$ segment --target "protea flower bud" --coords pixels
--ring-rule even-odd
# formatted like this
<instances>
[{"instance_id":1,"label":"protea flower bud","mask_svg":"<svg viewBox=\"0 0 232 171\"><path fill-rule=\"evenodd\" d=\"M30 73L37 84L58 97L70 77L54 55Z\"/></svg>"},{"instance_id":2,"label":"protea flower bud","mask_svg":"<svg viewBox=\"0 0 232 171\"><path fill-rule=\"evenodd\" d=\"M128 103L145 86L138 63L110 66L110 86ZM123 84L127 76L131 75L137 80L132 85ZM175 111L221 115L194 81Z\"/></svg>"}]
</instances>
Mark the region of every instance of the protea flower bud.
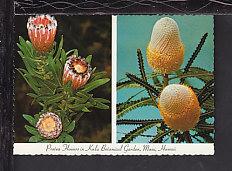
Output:
<instances>
[{"instance_id":1,"label":"protea flower bud","mask_svg":"<svg viewBox=\"0 0 232 171\"><path fill-rule=\"evenodd\" d=\"M49 112L46 113L41 115L39 120L36 125L38 131L41 135L42 136L47 139L54 139L58 137L61 134L62 130L62 124L61 120L56 114Z\"/></svg>"},{"instance_id":2,"label":"protea flower bud","mask_svg":"<svg viewBox=\"0 0 232 171\"><path fill-rule=\"evenodd\" d=\"M66 84L69 80L70 82L71 80L73 89L77 89L86 84L89 79L91 75L92 70L90 64L87 63L85 59L85 58L78 57L75 55L71 55L66 62L64 67L63 78L63 83Z\"/></svg>"},{"instance_id":3,"label":"protea flower bud","mask_svg":"<svg viewBox=\"0 0 232 171\"><path fill-rule=\"evenodd\" d=\"M181 40L177 23L172 19L167 17L164 17L157 21L154 26L153 29L150 42L149 43L147 49L147 56L148 64L157 72L164 74L168 74L171 72L178 70L183 62L184 52L184 46Z\"/></svg>"},{"instance_id":4,"label":"protea flower bud","mask_svg":"<svg viewBox=\"0 0 232 171\"><path fill-rule=\"evenodd\" d=\"M175 130L187 131L195 126L199 120L200 115L201 111L197 97L194 92L191 88L184 85L178 84L173 84L166 86L161 93L159 98L158 107L160 112L163 117L166 124L171 128Z\"/></svg>"},{"instance_id":5,"label":"protea flower bud","mask_svg":"<svg viewBox=\"0 0 232 171\"><path fill-rule=\"evenodd\" d=\"M55 36L56 34L57 22L54 17L52 17L49 15L37 15L37 16L29 18L27 24L28 34L31 41L34 47L38 52L43 53L47 52L52 48L54 41Z\"/></svg>"}]
</instances>

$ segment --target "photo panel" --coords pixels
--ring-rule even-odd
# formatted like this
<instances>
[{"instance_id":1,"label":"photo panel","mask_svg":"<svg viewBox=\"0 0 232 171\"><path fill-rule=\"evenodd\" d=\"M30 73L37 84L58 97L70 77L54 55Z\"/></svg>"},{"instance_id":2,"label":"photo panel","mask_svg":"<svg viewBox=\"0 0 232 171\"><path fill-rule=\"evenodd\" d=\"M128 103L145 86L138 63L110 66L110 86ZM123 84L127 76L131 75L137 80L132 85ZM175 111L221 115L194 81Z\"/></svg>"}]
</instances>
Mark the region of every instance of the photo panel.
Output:
<instances>
[{"instance_id":1,"label":"photo panel","mask_svg":"<svg viewBox=\"0 0 232 171\"><path fill-rule=\"evenodd\" d=\"M122 16L117 18L117 84L117 141L120 143L194 143L214 143L214 137L215 133L214 124L214 42L214 17L209 15L148 15Z\"/></svg>"},{"instance_id":2,"label":"photo panel","mask_svg":"<svg viewBox=\"0 0 232 171\"><path fill-rule=\"evenodd\" d=\"M15 16L15 42L17 43L15 53L15 120L15 143L96 143L111 143L111 16L89 16L57 15L53 16L43 14L33 16L25 15Z\"/></svg>"}]
</instances>

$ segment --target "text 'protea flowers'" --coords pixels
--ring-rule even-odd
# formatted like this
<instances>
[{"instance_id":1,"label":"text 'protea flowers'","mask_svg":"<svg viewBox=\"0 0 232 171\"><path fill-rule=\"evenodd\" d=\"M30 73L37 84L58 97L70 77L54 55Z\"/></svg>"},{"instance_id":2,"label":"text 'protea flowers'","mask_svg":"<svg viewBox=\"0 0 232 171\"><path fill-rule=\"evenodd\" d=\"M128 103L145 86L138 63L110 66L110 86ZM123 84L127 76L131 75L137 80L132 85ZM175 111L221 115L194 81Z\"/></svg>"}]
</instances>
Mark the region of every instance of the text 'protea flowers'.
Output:
<instances>
[{"instance_id":1,"label":"text 'protea flowers'","mask_svg":"<svg viewBox=\"0 0 232 171\"><path fill-rule=\"evenodd\" d=\"M42 136L47 139L54 139L58 137L61 133L62 131L62 123L60 118L56 114L49 112L46 113L41 115L39 120L36 125L38 131L41 135Z\"/></svg>"},{"instance_id":2,"label":"text 'protea flowers'","mask_svg":"<svg viewBox=\"0 0 232 171\"><path fill-rule=\"evenodd\" d=\"M65 84L69 81L73 82L72 83L72 87L73 89L77 89L86 84L89 79L91 75L91 71L92 71L90 64L87 63L85 59L85 58L78 57L75 55L71 55L66 62L64 67L63 78L63 83Z\"/></svg>"},{"instance_id":3,"label":"text 'protea flowers'","mask_svg":"<svg viewBox=\"0 0 232 171\"><path fill-rule=\"evenodd\" d=\"M163 117L166 124L171 128L175 130L187 131L195 126L199 120L200 115L201 111L198 100L194 92L191 88L184 85L176 84L173 84L166 86L161 93L159 98L158 107L160 112Z\"/></svg>"},{"instance_id":4,"label":"text 'protea flowers'","mask_svg":"<svg viewBox=\"0 0 232 171\"><path fill-rule=\"evenodd\" d=\"M54 41L56 33L57 26L57 22L54 17L52 17L49 15L37 15L37 16L29 18L27 24L28 34L31 41L34 47L38 52L43 53L47 52L52 48Z\"/></svg>"},{"instance_id":5,"label":"text 'protea flowers'","mask_svg":"<svg viewBox=\"0 0 232 171\"><path fill-rule=\"evenodd\" d=\"M184 52L184 46L181 40L177 23L172 19L167 17L164 17L157 21L154 26L153 29L150 42L149 43L147 49L147 56L148 64L157 72L164 74L169 74L170 72L178 70L183 62Z\"/></svg>"}]
</instances>

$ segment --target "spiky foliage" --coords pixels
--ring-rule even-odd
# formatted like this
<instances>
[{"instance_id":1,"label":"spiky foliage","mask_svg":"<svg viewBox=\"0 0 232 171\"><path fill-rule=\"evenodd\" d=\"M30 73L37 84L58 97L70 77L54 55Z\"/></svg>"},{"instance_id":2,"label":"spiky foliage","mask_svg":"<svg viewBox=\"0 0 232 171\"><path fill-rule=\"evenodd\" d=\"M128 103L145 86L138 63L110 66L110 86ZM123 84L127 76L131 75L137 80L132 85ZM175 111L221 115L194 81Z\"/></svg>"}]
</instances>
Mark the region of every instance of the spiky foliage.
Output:
<instances>
[{"instance_id":1,"label":"spiky foliage","mask_svg":"<svg viewBox=\"0 0 232 171\"><path fill-rule=\"evenodd\" d=\"M210 123L208 120L214 118L214 76L213 72L197 67L191 67L203 47L207 37L208 33L205 33L202 37L200 41L185 67L175 72L170 74L167 81L173 81L186 84L193 89L197 96L202 109L202 113L200 117L199 121L195 127L188 131L183 132L179 131L175 131L171 129L164 123L163 119L152 119L154 118L146 119L141 118L131 119L124 119L130 111L143 107L145 113L146 111L146 107L150 106L157 109L157 99L163 88L163 84L161 79L162 75L155 73L146 73L144 68L143 57L140 49L137 50L138 66L139 74L126 73L126 77L130 79L129 80L117 82L117 90L128 89L136 89L139 91L137 93L132 95L129 99L122 103L117 104L117 125L132 125L137 127L124 134L124 136L117 142L128 142L126 143L133 142L135 138L140 137L145 137L149 138L148 142L153 143L157 143L166 142L168 138L172 143L184 143L182 142L191 143L194 141L201 143L212 143L214 140L214 123ZM192 84L188 82L188 78L195 78L203 82L204 86L200 89L195 87L194 83ZM138 101L133 99L145 91L147 91L148 95L147 97L140 98ZM152 134L147 135L145 132L151 130L149 129L154 128L157 130Z\"/></svg>"},{"instance_id":2,"label":"spiky foliage","mask_svg":"<svg viewBox=\"0 0 232 171\"><path fill-rule=\"evenodd\" d=\"M106 77L106 72L97 72L95 67L92 71L92 74L88 82L84 86L77 90L73 90L71 83L63 84L62 78L63 74L63 69L68 56L73 54L78 56L78 50L76 49L66 52L63 48L63 37L62 37L58 46L54 45L53 49L49 52L45 54L39 54L33 47L30 41L26 41L20 36L18 46L20 50L18 52L22 59L25 65L25 69L21 68L17 69L31 88L31 92L26 94L34 99L34 101L40 105L42 109L38 114L23 115L30 125L26 125L25 128L32 136L30 137L29 142L75 142L72 133L82 115L87 112L91 112L94 108L103 109L108 109L110 101L106 99L94 97L95 96L91 92L95 89L107 83L110 79ZM63 130L59 137L55 139L49 140L46 139L40 135L36 128L36 124L38 121L41 114L46 112L54 112L61 118ZM91 65L92 55L86 56L86 61Z\"/></svg>"}]
</instances>

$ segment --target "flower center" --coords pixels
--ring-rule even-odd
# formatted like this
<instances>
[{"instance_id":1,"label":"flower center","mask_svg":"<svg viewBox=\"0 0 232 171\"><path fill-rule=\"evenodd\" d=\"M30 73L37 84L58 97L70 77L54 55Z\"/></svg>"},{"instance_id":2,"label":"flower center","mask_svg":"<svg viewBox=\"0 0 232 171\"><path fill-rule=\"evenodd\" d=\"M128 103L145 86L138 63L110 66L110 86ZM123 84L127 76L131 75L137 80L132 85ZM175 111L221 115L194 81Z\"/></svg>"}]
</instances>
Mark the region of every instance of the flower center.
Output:
<instances>
[{"instance_id":1,"label":"flower center","mask_svg":"<svg viewBox=\"0 0 232 171\"><path fill-rule=\"evenodd\" d=\"M51 132L55 130L56 126L56 123L52 117L47 117L45 118L44 118L41 124L41 128L45 131L47 132Z\"/></svg>"},{"instance_id":2,"label":"flower center","mask_svg":"<svg viewBox=\"0 0 232 171\"><path fill-rule=\"evenodd\" d=\"M80 73L81 74L86 72L87 70L87 66L86 62L80 60L76 60L72 63L73 67L73 68L76 73Z\"/></svg>"}]
</instances>

